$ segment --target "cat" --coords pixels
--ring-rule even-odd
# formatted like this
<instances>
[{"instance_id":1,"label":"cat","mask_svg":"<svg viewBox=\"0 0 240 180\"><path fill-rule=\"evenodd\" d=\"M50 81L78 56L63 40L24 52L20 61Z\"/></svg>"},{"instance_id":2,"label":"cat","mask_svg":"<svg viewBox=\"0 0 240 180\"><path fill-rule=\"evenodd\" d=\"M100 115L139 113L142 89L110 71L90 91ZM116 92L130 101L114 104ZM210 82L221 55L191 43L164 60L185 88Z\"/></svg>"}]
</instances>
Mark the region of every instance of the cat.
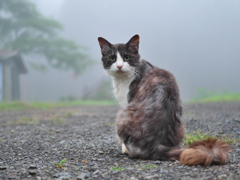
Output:
<instances>
[{"instance_id":1,"label":"cat","mask_svg":"<svg viewBox=\"0 0 240 180\"><path fill-rule=\"evenodd\" d=\"M230 146L221 140L217 139L209 139L197 142L186 148L182 148L181 146L184 135L184 128L181 119L183 110L178 87L175 77L169 72L154 66L150 63L140 58L139 49L139 35L135 35L125 44L117 44L113 45L103 38L99 36L98 40L100 45L102 56L102 64L108 75L112 76L115 97L118 101L121 107L117 115L116 124L116 131L119 139L122 144L122 153L129 154L130 158L134 158L154 160L179 160L181 164L190 165L198 165L225 164L228 160L229 156Z\"/></svg>"}]
</instances>

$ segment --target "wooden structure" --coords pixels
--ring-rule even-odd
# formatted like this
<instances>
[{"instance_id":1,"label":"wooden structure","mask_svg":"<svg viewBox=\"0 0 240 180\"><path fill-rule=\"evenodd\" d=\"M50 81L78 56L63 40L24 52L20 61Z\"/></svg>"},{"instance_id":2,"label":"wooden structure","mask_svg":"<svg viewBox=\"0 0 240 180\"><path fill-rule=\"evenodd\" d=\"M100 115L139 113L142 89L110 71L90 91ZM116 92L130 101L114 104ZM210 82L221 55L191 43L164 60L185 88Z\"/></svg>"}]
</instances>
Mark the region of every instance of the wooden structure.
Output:
<instances>
[{"instance_id":1,"label":"wooden structure","mask_svg":"<svg viewBox=\"0 0 240 180\"><path fill-rule=\"evenodd\" d=\"M1 51L0 49L0 100L5 101L20 100L20 86L19 75L25 73L27 73L27 70L24 64L20 54L18 51Z\"/></svg>"}]
</instances>

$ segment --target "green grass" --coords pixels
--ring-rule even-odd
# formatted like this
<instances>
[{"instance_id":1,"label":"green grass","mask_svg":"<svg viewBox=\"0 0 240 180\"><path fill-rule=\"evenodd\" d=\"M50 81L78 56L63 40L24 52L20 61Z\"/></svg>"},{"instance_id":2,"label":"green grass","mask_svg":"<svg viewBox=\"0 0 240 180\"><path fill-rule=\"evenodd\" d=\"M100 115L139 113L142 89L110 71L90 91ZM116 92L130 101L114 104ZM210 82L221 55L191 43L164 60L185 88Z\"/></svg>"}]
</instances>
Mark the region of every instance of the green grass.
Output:
<instances>
[{"instance_id":1,"label":"green grass","mask_svg":"<svg viewBox=\"0 0 240 180\"><path fill-rule=\"evenodd\" d=\"M122 168L118 166L114 167L112 167L112 170L115 171L119 171L126 170L126 168Z\"/></svg>"},{"instance_id":2,"label":"green grass","mask_svg":"<svg viewBox=\"0 0 240 180\"><path fill-rule=\"evenodd\" d=\"M193 100L192 102L223 102L240 101L240 93L230 93L226 91L221 91L223 92L219 93L205 89L206 88L198 88L197 91L196 96Z\"/></svg>"},{"instance_id":3,"label":"green grass","mask_svg":"<svg viewBox=\"0 0 240 180\"><path fill-rule=\"evenodd\" d=\"M187 146L191 144L201 140L205 140L209 138L215 138L214 136L210 136L206 134L196 131L197 132L190 133L186 133L183 139L183 145L186 145Z\"/></svg>"},{"instance_id":4,"label":"green grass","mask_svg":"<svg viewBox=\"0 0 240 180\"><path fill-rule=\"evenodd\" d=\"M235 144L235 143L240 141L240 139L234 138L230 138L226 136L223 136L219 138L219 137L214 136L205 134L198 131L190 133L186 133L183 139L183 145L187 146L198 141L205 140L210 138L212 139L216 138L224 140L226 143L231 144Z\"/></svg>"},{"instance_id":5,"label":"green grass","mask_svg":"<svg viewBox=\"0 0 240 180\"><path fill-rule=\"evenodd\" d=\"M66 159L62 159L60 162L60 163L55 162L55 163L59 168L63 168L64 163L68 160Z\"/></svg>"},{"instance_id":6,"label":"green grass","mask_svg":"<svg viewBox=\"0 0 240 180\"><path fill-rule=\"evenodd\" d=\"M239 142L240 142L240 138L230 138L226 136L222 137L224 136L220 137L220 139L221 139L228 143L229 144L235 144Z\"/></svg>"},{"instance_id":7,"label":"green grass","mask_svg":"<svg viewBox=\"0 0 240 180\"><path fill-rule=\"evenodd\" d=\"M41 102L34 102L30 103L22 102L0 102L0 111L7 110L21 110L38 109L48 109L58 107L72 106L79 105L113 105L117 104L116 102L112 101L103 101L85 100L82 101L78 100L80 101L64 102L55 103Z\"/></svg>"},{"instance_id":8,"label":"green grass","mask_svg":"<svg viewBox=\"0 0 240 180\"><path fill-rule=\"evenodd\" d=\"M217 95L211 95L213 96L206 97L202 99L195 100L192 102L223 102L240 101L240 94L223 94L225 95L219 94L215 94Z\"/></svg>"},{"instance_id":9,"label":"green grass","mask_svg":"<svg viewBox=\"0 0 240 180\"><path fill-rule=\"evenodd\" d=\"M157 167L156 165L145 165L143 167L140 163L140 168L143 169L149 169Z\"/></svg>"}]
</instances>

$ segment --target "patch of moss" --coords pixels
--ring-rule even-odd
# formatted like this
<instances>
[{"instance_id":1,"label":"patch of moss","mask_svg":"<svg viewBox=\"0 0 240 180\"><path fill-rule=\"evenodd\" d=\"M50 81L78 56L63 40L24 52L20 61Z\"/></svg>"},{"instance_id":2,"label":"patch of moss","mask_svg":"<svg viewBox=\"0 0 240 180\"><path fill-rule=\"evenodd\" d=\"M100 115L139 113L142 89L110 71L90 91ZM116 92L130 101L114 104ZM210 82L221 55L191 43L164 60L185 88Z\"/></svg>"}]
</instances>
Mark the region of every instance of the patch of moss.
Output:
<instances>
[{"instance_id":1,"label":"patch of moss","mask_svg":"<svg viewBox=\"0 0 240 180\"><path fill-rule=\"evenodd\" d=\"M210 135L202 133L203 132L195 131L197 132L187 133L186 133L183 139L183 145L187 146L198 141L209 139L214 139L216 138L224 140L226 143L231 144L235 144L235 143L240 141L240 139L228 138L230 137L224 136L223 138L223 136L219 138L215 136Z\"/></svg>"}]
</instances>

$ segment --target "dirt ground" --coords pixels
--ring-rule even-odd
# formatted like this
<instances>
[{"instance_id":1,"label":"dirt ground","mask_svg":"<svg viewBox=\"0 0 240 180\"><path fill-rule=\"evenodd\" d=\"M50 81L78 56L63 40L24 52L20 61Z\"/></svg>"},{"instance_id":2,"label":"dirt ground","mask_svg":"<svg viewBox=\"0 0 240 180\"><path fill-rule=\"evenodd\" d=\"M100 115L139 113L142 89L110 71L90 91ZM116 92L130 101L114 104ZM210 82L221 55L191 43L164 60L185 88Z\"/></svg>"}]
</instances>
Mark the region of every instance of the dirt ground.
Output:
<instances>
[{"instance_id":1,"label":"dirt ground","mask_svg":"<svg viewBox=\"0 0 240 180\"><path fill-rule=\"evenodd\" d=\"M235 151L231 153L230 160L226 165L220 166L194 167L181 165L178 161L155 161L137 160L129 159L127 155L121 154L121 149L116 140L114 124L116 113L119 108L118 106L78 106L74 107L58 108L48 110L38 110L4 111L0 112L0 179L103 179L181 179L185 180L194 179L240 179L240 142L236 141L231 146ZM240 139L240 103L210 103L208 104L184 104L184 112L183 121L187 132L199 131L219 137L228 137L232 139ZM60 168L56 163L60 163L64 158L66 161Z\"/></svg>"}]
</instances>

